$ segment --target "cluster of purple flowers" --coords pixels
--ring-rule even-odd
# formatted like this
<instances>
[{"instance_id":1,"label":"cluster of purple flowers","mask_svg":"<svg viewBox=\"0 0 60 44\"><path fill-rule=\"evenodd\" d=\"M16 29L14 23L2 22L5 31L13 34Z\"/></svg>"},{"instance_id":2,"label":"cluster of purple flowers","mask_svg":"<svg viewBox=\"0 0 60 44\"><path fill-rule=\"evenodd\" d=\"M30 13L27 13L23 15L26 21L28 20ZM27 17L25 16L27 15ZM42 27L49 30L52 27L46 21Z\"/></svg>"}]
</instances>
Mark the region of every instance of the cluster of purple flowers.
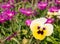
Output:
<instances>
[{"instance_id":1,"label":"cluster of purple flowers","mask_svg":"<svg viewBox=\"0 0 60 44\"><path fill-rule=\"evenodd\" d=\"M5 9L5 10L0 13L0 22L5 22L3 21L9 20L15 15L15 11L9 9L14 7L14 2L15 4L14 0L10 0L6 3L1 4L1 7L0 8ZM20 8L19 11L20 9L20 13L25 14L23 15L28 16L35 15L36 11L37 10L33 10L30 8ZM41 10L45 10L47 8L48 4L45 0L45 2L43 1L41 1L37 3L37 8ZM58 9L58 8L54 6L55 7L51 7L47 10L51 12L52 12L56 11L57 13ZM59 0L55 0L56 5L57 4L60 4L60 1ZM48 1L49 0L47 0L47 1Z\"/></svg>"},{"instance_id":2,"label":"cluster of purple flowers","mask_svg":"<svg viewBox=\"0 0 60 44\"><path fill-rule=\"evenodd\" d=\"M37 7L38 9L43 10L47 8L48 9L47 6L49 6L47 2L43 2L43 1L38 2ZM33 10L30 9L26 9L26 8L20 8L20 12L23 13L24 15L29 16L32 15L33 12ZM57 7L54 6L54 7L51 7L49 8L49 11L57 11L58 10ZM60 4L60 1L59 0L56 0L54 1L55 2L55 4ZM49 2L48 0L47 1ZM53 1L53 0L52 0Z\"/></svg>"},{"instance_id":3,"label":"cluster of purple flowers","mask_svg":"<svg viewBox=\"0 0 60 44\"><path fill-rule=\"evenodd\" d=\"M3 11L0 13L0 22L2 23L6 21L7 20L11 20L11 18L15 15L15 11L7 10Z\"/></svg>"},{"instance_id":4,"label":"cluster of purple flowers","mask_svg":"<svg viewBox=\"0 0 60 44\"><path fill-rule=\"evenodd\" d=\"M37 7L38 9L40 9L40 10L45 10L47 8L49 12L58 12L60 10L57 6L51 6L51 7L48 7L49 5L48 5L49 4L49 1L47 0L48 2L45 1L44 3L43 1L38 2ZM35 11L30 9L32 9L20 8L20 11L23 14L27 16L29 16L35 13ZM25 22L28 27L31 24L31 20L28 19L28 20L26 20L26 22ZM51 18L48 18L47 22L52 23L54 22L54 19ZM54 2L55 2L56 5L60 4L60 0L55 0ZM52 0L53 1L53 0ZM50 1L51 2L51 1ZM48 7L48 8L47 7Z\"/></svg>"},{"instance_id":5,"label":"cluster of purple flowers","mask_svg":"<svg viewBox=\"0 0 60 44\"><path fill-rule=\"evenodd\" d=\"M0 23L4 23L5 21L10 20L12 19L16 12L13 10L10 9L15 6L12 4L14 4L14 0L9 0L8 2L4 3L1 4L0 7L2 10L0 14Z\"/></svg>"},{"instance_id":6,"label":"cluster of purple flowers","mask_svg":"<svg viewBox=\"0 0 60 44\"><path fill-rule=\"evenodd\" d=\"M36 14L36 11L31 9L32 8L20 8L20 12L23 14L27 16L34 15ZM45 2L39 2L37 6L38 9L42 10L46 9L47 5L47 3Z\"/></svg>"}]
</instances>

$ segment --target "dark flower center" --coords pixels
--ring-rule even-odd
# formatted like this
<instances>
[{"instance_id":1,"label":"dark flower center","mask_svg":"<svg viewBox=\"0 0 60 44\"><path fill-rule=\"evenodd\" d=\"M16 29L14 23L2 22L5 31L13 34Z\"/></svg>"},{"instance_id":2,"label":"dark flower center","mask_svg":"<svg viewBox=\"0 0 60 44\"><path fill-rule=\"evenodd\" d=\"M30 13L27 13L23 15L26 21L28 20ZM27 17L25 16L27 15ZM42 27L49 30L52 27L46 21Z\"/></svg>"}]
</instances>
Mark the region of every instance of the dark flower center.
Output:
<instances>
[{"instance_id":1,"label":"dark flower center","mask_svg":"<svg viewBox=\"0 0 60 44\"><path fill-rule=\"evenodd\" d=\"M44 32L39 30L37 33L43 35Z\"/></svg>"},{"instance_id":2,"label":"dark flower center","mask_svg":"<svg viewBox=\"0 0 60 44\"><path fill-rule=\"evenodd\" d=\"M40 27L39 25L37 29L40 29Z\"/></svg>"},{"instance_id":3,"label":"dark flower center","mask_svg":"<svg viewBox=\"0 0 60 44\"><path fill-rule=\"evenodd\" d=\"M42 29L45 30L45 28Z\"/></svg>"}]
</instances>

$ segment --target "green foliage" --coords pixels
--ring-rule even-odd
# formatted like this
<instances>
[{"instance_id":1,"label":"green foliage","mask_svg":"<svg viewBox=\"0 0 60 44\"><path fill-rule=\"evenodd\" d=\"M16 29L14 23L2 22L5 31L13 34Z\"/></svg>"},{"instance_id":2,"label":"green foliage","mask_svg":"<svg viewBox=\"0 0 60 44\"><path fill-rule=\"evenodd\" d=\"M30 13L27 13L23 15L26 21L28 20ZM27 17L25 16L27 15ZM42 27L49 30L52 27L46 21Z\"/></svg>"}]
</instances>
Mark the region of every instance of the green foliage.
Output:
<instances>
[{"instance_id":1,"label":"green foliage","mask_svg":"<svg viewBox=\"0 0 60 44\"><path fill-rule=\"evenodd\" d=\"M60 21L57 20L54 24L54 33L50 36L45 38L45 40L41 41L35 39L32 35L31 31L29 27L25 25L25 20L31 18L29 19L34 19L45 16L47 12L47 10L44 10L42 11L38 9L36 10L39 12L36 16L32 17L27 17L20 13L16 14L16 15L12 20L5 22L7 23L1 24L0 25L0 38L3 42L4 39L12 34L14 34L12 33L18 31L20 33L18 34L10 40L6 40L5 39L4 44L22 44L23 39L25 38L27 42L27 44L60 44ZM19 13L19 8L22 7L22 4L17 5L14 9L16 10L14 11L18 11ZM30 7L30 4L27 3L25 7L28 8L26 7ZM1 1L3 0L0 0ZM25 42L25 41L24 40L24 42ZM2 43L1 42L1 44L2 44Z\"/></svg>"}]
</instances>

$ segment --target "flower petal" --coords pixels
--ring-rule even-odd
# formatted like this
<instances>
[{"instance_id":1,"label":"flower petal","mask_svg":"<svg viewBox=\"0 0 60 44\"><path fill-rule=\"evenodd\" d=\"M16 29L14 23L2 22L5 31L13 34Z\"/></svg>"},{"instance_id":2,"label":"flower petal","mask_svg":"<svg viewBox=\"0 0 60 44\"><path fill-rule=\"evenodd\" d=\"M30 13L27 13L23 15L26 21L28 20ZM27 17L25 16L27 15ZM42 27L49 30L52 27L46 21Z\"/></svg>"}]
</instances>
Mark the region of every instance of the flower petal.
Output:
<instances>
[{"instance_id":1,"label":"flower petal","mask_svg":"<svg viewBox=\"0 0 60 44\"><path fill-rule=\"evenodd\" d=\"M41 17L43 18L40 18L40 23L44 24L47 20L45 17Z\"/></svg>"},{"instance_id":2,"label":"flower petal","mask_svg":"<svg viewBox=\"0 0 60 44\"><path fill-rule=\"evenodd\" d=\"M47 35L45 36L50 36L53 32L53 25L51 24L45 24L45 26L47 30Z\"/></svg>"},{"instance_id":3,"label":"flower petal","mask_svg":"<svg viewBox=\"0 0 60 44\"><path fill-rule=\"evenodd\" d=\"M37 31L34 31L33 34L34 38L37 39L41 40L45 39L46 35L45 34L43 35L37 33Z\"/></svg>"},{"instance_id":4,"label":"flower petal","mask_svg":"<svg viewBox=\"0 0 60 44\"><path fill-rule=\"evenodd\" d=\"M32 21L30 25L31 32L32 31L34 30L38 27L36 26L41 26L42 28L43 24L41 23L39 22L41 22L40 18L37 19Z\"/></svg>"}]
</instances>

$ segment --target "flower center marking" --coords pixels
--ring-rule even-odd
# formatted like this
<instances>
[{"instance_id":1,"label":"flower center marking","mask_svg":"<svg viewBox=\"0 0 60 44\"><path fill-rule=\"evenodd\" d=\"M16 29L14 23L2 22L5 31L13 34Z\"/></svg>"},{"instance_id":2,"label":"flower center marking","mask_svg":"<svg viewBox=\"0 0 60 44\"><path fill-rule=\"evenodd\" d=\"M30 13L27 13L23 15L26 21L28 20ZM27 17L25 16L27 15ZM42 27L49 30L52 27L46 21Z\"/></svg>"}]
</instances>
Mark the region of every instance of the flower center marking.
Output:
<instances>
[{"instance_id":1,"label":"flower center marking","mask_svg":"<svg viewBox=\"0 0 60 44\"><path fill-rule=\"evenodd\" d=\"M38 26L38 29L40 29L40 26Z\"/></svg>"},{"instance_id":2,"label":"flower center marking","mask_svg":"<svg viewBox=\"0 0 60 44\"><path fill-rule=\"evenodd\" d=\"M44 32L39 30L37 33L43 35Z\"/></svg>"},{"instance_id":3,"label":"flower center marking","mask_svg":"<svg viewBox=\"0 0 60 44\"><path fill-rule=\"evenodd\" d=\"M45 30L45 27L42 29Z\"/></svg>"}]
</instances>

